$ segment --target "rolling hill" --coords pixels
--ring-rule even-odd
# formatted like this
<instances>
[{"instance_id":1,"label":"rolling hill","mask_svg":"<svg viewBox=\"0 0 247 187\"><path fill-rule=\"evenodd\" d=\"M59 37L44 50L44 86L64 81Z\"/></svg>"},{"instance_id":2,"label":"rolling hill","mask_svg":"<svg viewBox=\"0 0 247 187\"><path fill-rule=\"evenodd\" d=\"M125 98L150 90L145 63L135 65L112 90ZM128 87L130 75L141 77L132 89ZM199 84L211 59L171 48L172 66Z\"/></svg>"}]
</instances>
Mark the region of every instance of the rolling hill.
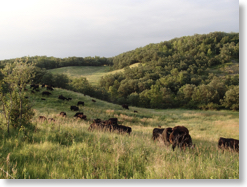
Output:
<instances>
[{"instance_id":1,"label":"rolling hill","mask_svg":"<svg viewBox=\"0 0 247 187\"><path fill-rule=\"evenodd\" d=\"M123 72L124 70L124 68L116 70L110 71L110 67L108 66L70 66L66 67L56 68L48 70L50 72L54 74L64 74L69 76L67 77L73 78L84 77L88 80L90 84L95 85L97 85L98 84L101 77L104 76L117 73L119 72ZM130 68L135 67L137 67L139 63L136 63L129 66Z\"/></svg>"}]
</instances>

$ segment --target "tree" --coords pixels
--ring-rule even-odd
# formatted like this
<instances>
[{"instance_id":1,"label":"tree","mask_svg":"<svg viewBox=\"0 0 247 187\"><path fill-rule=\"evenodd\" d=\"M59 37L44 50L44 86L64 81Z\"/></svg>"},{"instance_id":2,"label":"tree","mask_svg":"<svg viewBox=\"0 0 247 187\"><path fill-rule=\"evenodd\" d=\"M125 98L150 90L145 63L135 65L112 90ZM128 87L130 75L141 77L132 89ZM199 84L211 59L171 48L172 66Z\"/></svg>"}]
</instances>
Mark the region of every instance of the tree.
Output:
<instances>
[{"instance_id":1,"label":"tree","mask_svg":"<svg viewBox=\"0 0 247 187\"><path fill-rule=\"evenodd\" d=\"M25 100L25 93L24 91L27 85L34 76L34 63L28 63L28 58L24 63L21 59L16 61L13 63L7 63L1 71L3 78L0 83L0 100L2 104L4 116L7 125L8 133L9 133L9 124L15 125L15 127L21 127L22 124L30 122L30 120L34 114L31 109L31 105ZM27 106L28 110L25 110Z\"/></svg>"},{"instance_id":2,"label":"tree","mask_svg":"<svg viewBox=\"0 0 247 187\"><path fill-rule=\"evenodd\" d=\"M222 105L226 107L224 108L228 108L234 110L239 110L239 86L233 86L227 91L226 92L223 100L221 100Z\"/></svg>"}]
</instances>

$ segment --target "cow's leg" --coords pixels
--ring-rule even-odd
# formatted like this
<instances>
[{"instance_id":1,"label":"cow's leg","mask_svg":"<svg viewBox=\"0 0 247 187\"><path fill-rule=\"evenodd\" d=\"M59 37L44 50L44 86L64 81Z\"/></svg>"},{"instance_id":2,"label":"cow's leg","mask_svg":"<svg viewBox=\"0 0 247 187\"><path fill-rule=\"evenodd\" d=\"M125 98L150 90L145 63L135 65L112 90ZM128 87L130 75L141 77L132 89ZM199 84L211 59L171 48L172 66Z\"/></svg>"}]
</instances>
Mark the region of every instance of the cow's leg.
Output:
<instances>
[{"instance_id":1,"label":"cow's leg","mask_svg":"<svg viewBox=\"0 0 247 187\"><path fill-rule=\"evenodd\" d=\"M172 146L173 152L176 146L176 143L173 143Z\"/></svg>"}]
</instances>

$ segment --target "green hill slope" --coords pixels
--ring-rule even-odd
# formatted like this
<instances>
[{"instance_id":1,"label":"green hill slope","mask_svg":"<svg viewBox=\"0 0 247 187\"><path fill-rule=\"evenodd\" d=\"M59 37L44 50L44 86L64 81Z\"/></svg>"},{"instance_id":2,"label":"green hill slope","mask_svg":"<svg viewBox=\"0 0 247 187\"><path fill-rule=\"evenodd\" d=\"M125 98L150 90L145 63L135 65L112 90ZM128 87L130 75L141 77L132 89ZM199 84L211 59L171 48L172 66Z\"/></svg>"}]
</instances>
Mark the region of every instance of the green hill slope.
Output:
<instances>
[{"instance_id":1,"label":"green hill slope","mask_svg":"<svg viewBox=\"0 0 247 187\"><path fill-rule=\"evenodd\" d=\"M110 67L108 66L70 66L68 67L56 68L49 70L48 71L54 74L65 74L72 78L85 77L92 85L96 85L98 84L101 77L104 76L117 73L119 72L123 72L124 70L125 69L120 69L112 71L108 71L110 70ZM130 68L138 66L139 63L137 63L129 66Z\"/></svg>"}]
</instances>

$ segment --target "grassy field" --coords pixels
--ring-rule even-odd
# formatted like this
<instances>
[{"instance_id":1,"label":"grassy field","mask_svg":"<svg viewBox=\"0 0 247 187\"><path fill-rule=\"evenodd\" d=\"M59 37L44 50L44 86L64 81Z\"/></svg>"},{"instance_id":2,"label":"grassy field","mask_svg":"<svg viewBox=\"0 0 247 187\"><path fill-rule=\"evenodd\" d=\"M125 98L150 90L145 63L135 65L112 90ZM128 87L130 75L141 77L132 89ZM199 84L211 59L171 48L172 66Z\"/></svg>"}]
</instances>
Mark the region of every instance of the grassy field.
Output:
<instances>
[{"instance_id":1,"label":"grassy field","mask_svg":"<svg viewBox=\"0 0 247 187\"><path fill-rule=\"evenodd\" d=\"M27 93L34 107L35 114L33 121L35 128L34 132L30 132L24 133L23 129L18 132L12 128L9 136L6 132L6 126L0 125L0 167L10 175L0 170L0 178L12 178L66 179L239 179L239 154L235 152L218 150L217 143L219 137L229 137L239 139L239 112L225 111L208 111L173 109L159 110L140 108L130 106L130 110L125 110L121 106L96 99L95 104L90 97L82 94L56 88L48 98L47 96L45 101L41 101L41 93L31 94ZM188 149L184 151L177 148L173 152L171 147L165 146L163 142L158 141L154 142L151 138L153 129L159 125L163 127L173 127L177 125L184 125L189 129L193 142L196 146L195 149ZM87 131L88 128L94 118L99 118L103 120L111 117L117 117L121 124L129 126L133 129L131 135L97 131ZM84 101L86 106L79 108L87 117L87 121L74 119L73 116L76 113L69 110L70 106L75 105L79 100ZM41 122L36 119L41 115L50 118L54 118L57 122ZM72 101L64 101L57 99L61 93L66 97L71 97ZM67 112L67 117L63 118L58 115L62 111ZM133 113L135 109L139 113Z\"/></svg>"},{"instance_id":2,"label":"grassy field","mask_svg":"<svg viewBox=\"0 0 247 187\"><path fill-rule=\"evenodd\" d=\"M67 75L70 77L75 78L82 77L86 77L88 80L92 85L96 85L100 79L101 77L106 75L124 71L124 69L115 70L113 71L109 71L111 67L107 66L71 66L69 67L65 67L53 69L49 70L50 72L55 74L58 73L62 73ZM138 63L131 65L130 68L133 67L138 66L139 63Z\"/></svg>"}]
</instances>

